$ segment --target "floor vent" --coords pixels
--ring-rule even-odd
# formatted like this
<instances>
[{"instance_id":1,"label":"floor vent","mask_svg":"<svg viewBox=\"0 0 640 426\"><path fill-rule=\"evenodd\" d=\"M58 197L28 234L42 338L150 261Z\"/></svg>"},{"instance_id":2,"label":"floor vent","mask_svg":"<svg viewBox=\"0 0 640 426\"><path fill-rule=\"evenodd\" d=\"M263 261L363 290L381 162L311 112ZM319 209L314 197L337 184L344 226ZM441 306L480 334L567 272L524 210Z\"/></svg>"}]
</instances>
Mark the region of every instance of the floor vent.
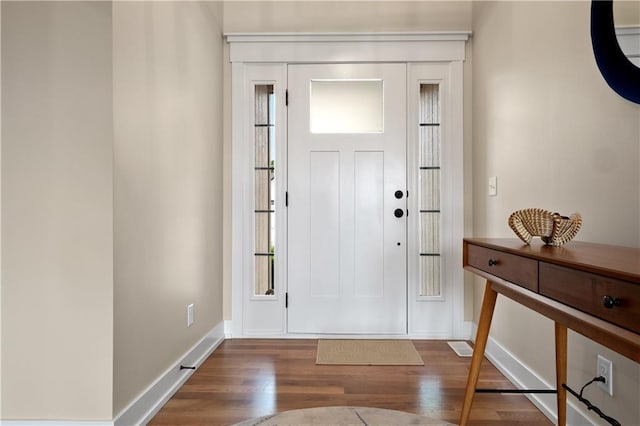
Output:
<instances>
[{"instance_id":1,"label":"floor vent","mask_svg":"<svg viewBox=\"0 0 640 426\"><path fill-rule=\"evenodd\" d=\"M449 341L448 344L456 354L460 357L472 357L473 350L469 344L465 341Z\"/></svg>"}]
</instances>

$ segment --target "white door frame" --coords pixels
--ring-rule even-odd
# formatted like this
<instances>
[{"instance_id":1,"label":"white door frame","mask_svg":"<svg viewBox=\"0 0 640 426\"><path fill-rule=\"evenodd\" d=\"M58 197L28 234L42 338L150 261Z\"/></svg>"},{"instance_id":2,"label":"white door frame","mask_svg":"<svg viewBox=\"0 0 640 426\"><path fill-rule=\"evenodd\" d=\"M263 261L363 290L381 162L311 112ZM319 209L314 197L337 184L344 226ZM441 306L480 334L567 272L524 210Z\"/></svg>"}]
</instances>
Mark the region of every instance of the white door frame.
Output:
<instances>
[{"instance_id":1,"label":"white door frame","mask_svg":"<svg viewBox=\"0 0 640 426\"><path fill-rule=\"evenodd\" d=\"M253 276L253 260L251 226L252 186L253 177L246 163L251 147L252 138L247 137L248 108L253 106L247 104L249 74L254 80L271 81L281 88L286 84L286 65L297 63L403 62L408 64L408 88L415 87L415 81L439 81L448 90L444 107L449 120L442 133L449 147L447 174L443 174L442 188L450 195L442 198L443 207L453 214L447 216L446 233L443 253L446 257L446 299L451 302L451 322L447 330L428 330L419 323L429 317L421 314L432 303L441 303L443 300L430 300L418 296L410 271L408 293L409 337L434 338L468 338L470 330L464 319L464 291L462 265L463 212L463 159L462 155L463 127L462 64L465 58L465 44L471 32L429 32L425 33L355 33L303 34L281 33L276 34L244 33L225 34L230 46L230 59L232 66L232 180L231 190L232 210L231 284L232 290L232 320L227 334L235 338L257 336L287 337L286 316L282 286L275 300L265 299L263 306L271 305L265 311L272 310L271 320L263 329L248 323L248 303L263 303L248 296ZM419 71L428 64L437 64L443 71L441 79L430 75L422 77ZM417 112L417 105L410 105L414 98L410 91L407 96L409 121ZM257 78L263 65L273 72L267 77ZM410 141L415 130L408 126L408 137ZM284 135L287 120L279 132Z\"/></svg>"}]
</instances>

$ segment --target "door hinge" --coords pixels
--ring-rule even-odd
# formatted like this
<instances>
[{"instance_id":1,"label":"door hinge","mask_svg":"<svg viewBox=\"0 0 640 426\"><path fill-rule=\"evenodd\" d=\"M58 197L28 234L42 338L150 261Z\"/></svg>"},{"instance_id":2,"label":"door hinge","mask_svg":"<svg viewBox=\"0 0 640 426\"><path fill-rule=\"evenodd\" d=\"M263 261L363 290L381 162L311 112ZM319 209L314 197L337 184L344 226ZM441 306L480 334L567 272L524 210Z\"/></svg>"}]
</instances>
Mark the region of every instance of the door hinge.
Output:
<instances>
[{"instance_id":1,"label":"door hinge","mask_svg":"<svg viewBox=\"0 0 640 426\"><path fill-rule=\"evenodd\" d=\"M285 106L288 106L289 100L289 96L288 89L286 89L285 92Z\"/></svg>"},{"instance_id":2,"label":"door hinge","mask_svg":"<svg viewBox=\"0 0 640 426\"><path fill-rule=\"evenodd\" d=\"M288 308L288 292L286 292L285 295L285 308Z\"/></svg>"},{"instance_id":3,"label":"door hinge","mask_svg":"<svg viewBox=\"0 0 640 426\"><path fill-rule=\"evenodd\" d=\"M288 191L286 191L285 194L285 207L288 207Z\"/></svg>"}]
</instances>

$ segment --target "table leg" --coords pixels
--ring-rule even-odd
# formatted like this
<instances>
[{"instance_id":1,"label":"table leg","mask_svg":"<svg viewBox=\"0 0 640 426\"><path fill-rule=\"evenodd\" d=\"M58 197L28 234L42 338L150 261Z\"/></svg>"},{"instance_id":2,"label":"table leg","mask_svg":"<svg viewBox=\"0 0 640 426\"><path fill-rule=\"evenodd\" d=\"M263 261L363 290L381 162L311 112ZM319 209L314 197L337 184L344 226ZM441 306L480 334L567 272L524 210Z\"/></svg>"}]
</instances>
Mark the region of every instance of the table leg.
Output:
<instances>
[{"instance_id":1,"label":"table leg","mask_svg":"<svg viewBox=\"0 0 640 426\"><path fill-rule=\"evenodd\" d=\"M557 402L558 426L566 426L566 390L561 386L566 383L567 375L567 327L555 321L555 340L556 362L556 372Z\"/></svg>"},{"instance_id":2,"label":"table leg","mask_svg":"<svg viewBox=\"0 0 640 426\"><path fill-rule=\"evenodd\" d=\"M497 296L497 292L491 288L491 282L487 280L485 287L478 327L474 348L463 404L459 425L464 426L468 423L470 411L478 380L481 364L483 359Z\"/></svg>"}]
</instances>

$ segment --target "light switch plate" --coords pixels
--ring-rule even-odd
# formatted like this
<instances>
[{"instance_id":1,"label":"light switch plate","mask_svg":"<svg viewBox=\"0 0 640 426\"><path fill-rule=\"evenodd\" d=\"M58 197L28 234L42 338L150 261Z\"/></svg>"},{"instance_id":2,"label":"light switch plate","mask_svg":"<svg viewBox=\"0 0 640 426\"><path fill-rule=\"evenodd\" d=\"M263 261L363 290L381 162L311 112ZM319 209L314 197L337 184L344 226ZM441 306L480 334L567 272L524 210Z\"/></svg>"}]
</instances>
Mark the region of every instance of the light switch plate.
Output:
<instances>
[{"instance_id":1,"label":"light switch plate","mask_svg":"<svg viewBox=\"0 0 640 426\"><path fill-rule=\"evenodd\" d=\"M497 176L492 176L488 178L488 195L491 196L497 196Z\"/></svg>"},{"instance_id":2,"label":"light switch plate","mask_svg":"<svg viewBox=\"0 0 640 426\"><path fill-rule=\"evenodd\" d=\"M187 306L187 327L191 326L193 324L194 320L194 304L192 303Z\"/></svg>"}]
</instances>

